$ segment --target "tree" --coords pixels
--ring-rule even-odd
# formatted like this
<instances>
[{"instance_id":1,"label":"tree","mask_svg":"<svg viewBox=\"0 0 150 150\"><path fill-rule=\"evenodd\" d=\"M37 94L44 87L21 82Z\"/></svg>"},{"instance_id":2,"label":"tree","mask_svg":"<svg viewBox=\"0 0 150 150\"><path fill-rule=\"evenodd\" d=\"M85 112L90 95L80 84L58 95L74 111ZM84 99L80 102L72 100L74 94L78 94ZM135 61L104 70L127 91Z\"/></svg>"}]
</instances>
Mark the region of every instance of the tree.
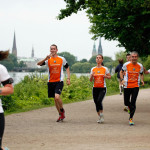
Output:
<instances>
[{"instance_id":1,"label":"tree","mask_svg":"<svg viewBox=\"0 0 150 150\"><path fill-rule=\"evenodd\" d=\"M62 9L60 10L60 14L58 15L58 19L62 19L69 16L73 13L76 13L81 10L86 9L86 12L91 24L90 31L93 35L94 33L93 39L97 39L99 36L103 37L108 40L117 40L120 42L119 46L121 46L125 47L127 53L128 52L133 51L137 51L140 55L141 56L148 56L150 53L150 4L150 0L128 0L130 1L124 0L72 0L64 0L66 3L66 9Z\"/></svg>"},{"instance_id":2,"label":"tree","mask_svg":"<svg viewBox=\"0 0 150 150\"><path fill-rule=\"evenodd\" d=\"M1 64L2 64L9 70L7 71L12 71L15 69L13 68L22 67L26 67L26 64L25 63L21 61L22 62L18 63L17 58L15 55L11 54L9 54L8 58L2 61L1 60Z\"/></svg>"},{"instance_id":3,"label":"tree","mask_svg":"<svg viewBox=\"0 0 150 150\"><path fill-rule=\"evenodd\" d=\"M96 63L96 56L92 56L89 61L91 63L97 64Z\"/></svg>"},{"instance_id":4,"label":"tree","mask_svg":"<svg viewBox=\"0 0 150 150\"><path fill-rule=\"evenodd\" d=\"M18 67L23 68L23 67L27 67L27 65L22 61L21 61L18 63Z\"/></svg>"},{"instance_id":5,"label":"tree","mask_svg":"<svg viewBox=\"0 0 150 150\"><path fill-rule=\"evenodd\" d=\"M82 63L87 62L87 59L83 59L79 61Z\"/></svg>"},{"instance_id":6,"label":"tree","mask_svg":"<svg viewBox=\"0 0 150 150\"><path fill-rule=\"evenodd\" d=\"M2 61L1 60L1 64L2 64L10 71L11 71L15 68L13 67L18 67L17 57L15 55L11 54L9 54L8 58Z\"/></svg>"},{"instance_id":7,"label":"tree","mask_svg":"<svg viewBox=\"0 0 150 150\"><path fill-rule=\"evenodd\" d=\"M95 66L96 65L88 62L82 63L78 62L74 64L73 64L72 68L72 72L75 73L90 73L91 68Z\"/></svg>"},{"instance_id":8,"label":"tree","mask_svg":"<svg viewBox=\"0 0 150 150\"><path fill-rule=\"evenodd\" d=\"M62 53L58 53L58 55L64 57L67 61L70 67L71 68L73 64L77 61L75 56L71 54L68 52L60 52Z\"/></svg>"},{"instance_id":9,"label":"tree","mask_svg":"<svg viewBox=\"0 0 150 150\"><path fill-rule=\"evenodd\" d=\"M146 69L150 69L150 56L148 56L148 57L143 64Z\"/></svg>"}]
</instances>

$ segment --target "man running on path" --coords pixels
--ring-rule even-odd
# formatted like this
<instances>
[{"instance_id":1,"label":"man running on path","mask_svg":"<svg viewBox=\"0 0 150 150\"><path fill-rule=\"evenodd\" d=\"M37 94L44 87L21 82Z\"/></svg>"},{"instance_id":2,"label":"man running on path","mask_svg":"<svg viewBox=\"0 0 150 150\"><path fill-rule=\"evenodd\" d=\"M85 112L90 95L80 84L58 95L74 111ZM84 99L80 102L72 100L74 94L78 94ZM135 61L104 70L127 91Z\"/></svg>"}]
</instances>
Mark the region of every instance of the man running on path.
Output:
<instances>
[{"instance_id":1,"label":"man running on path","mask_svg":"<svg viewBox=\"0 0 150 150\"><path fill-rule=\"evenodd\" d=\"M143 73L143 68L142 64L141 64L137 62L138 58L138 53L135 51L134 50L131 54L131 61L127 62L124 64L120 73L120 78L124 87L124 101L125 105L129 107L130 114L129 121L129 125L134 125L133 118L136 108L136 100L138 95L140 82L140 78L141 76L141 80L143 87L144 85L144 83L143 78L144 80ZM125 76L124 74L125 71ZM130 98L131 96L131 100Z\"/></svg>"},{"instance_id":2,"label":"man running on path","mask_svg":"<svg viewBox=\"0 0 150 150\"><path fill-rule=\"evenodd\" d=\"M57 55L58 50L56 45L54 44L50 46L50 55L46 56L46 58L38 62L37 65L43 66L41 65L47 65L48 69L48 97L53 97L55 101L55 105L59 114L59 119L58 117L57 122L62 121L65 117L65 110L64 110L62 101L60 97L63 87L63 66L65 67L67 74L67 85L71 84L70 83L70 73L69 66L65 58Z\"/></svg>"}]
</instances>

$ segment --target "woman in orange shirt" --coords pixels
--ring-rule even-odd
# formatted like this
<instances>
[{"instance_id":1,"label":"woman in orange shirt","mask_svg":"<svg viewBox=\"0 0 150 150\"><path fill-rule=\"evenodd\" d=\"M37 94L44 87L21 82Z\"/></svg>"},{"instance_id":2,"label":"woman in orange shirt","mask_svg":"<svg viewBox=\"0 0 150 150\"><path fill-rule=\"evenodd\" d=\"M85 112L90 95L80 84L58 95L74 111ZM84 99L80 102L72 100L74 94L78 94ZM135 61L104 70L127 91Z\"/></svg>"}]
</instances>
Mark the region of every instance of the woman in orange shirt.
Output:
<instances>
[{"instance_id":1,"label":"woman in orange shirt","mask_svg":"<svg viewBox=\"0 0 150 150\"><path fill-rule=\"evenodd\" d=\"M96 106L96 110L99 117L98 121L96 122L100 123L104 122L103 109L103 107L102 102L106 94L106 85L105 78L106 78L110 79L111 77L110 72L109 74L108 68L103 66L103 56L100 54L98 54L96 58L96 60L97 66L93 67L91 70L90 81L92 82L94 79L93 94L93 98Z\"/></svg>"}]
</instances>

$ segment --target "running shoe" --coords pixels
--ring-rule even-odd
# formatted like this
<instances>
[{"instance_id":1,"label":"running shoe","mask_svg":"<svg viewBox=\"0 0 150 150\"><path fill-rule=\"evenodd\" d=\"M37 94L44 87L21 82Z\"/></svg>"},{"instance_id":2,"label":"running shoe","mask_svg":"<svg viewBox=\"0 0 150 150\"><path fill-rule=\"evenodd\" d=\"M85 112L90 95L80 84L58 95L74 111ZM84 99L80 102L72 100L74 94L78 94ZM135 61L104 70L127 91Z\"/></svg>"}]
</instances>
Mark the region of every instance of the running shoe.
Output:
<instances>
[{"instance_id":1,"label":"running shoe","mask_svg":"<svg viewBox=\"0 0 150 150\"><path fill-rule=\"evenodd\" d=\"M100 115L100 117L97 122L98 123L103 123L104 121L104 116L102 115Z\"/></svg>"},{"instance_id":2,"label":"running shoe","mask_svg":"<svg viewBox=\"0 0 150 150\"><path fill-rule=\"evenodd\" d=\"M61 114L59 114L59 117L56 122L60 122L61 120Z\"/></svg>"},{"instance_id":3,"label":"running shoe","mask_svg":"<svg viewBox=\"0 0 150 150\"><path fill-rule=\"evenodd\" d=\"M64 109L62 113L61 111L61 116L60 117L62 121L65 117L65 111Z\"/></svg>"},{"instance_id":4,"label":"running shoe","mask_svg":"<svg viewBox=\"0 0 150 150\"><path fill-rule=\"evenodd\" d=\"M64 120L65 116L65 111L64 111L60 113L59 116L59 117L56 122L59 122Z\"/></svg>"},{"instance_id":5,"label":"running shoe","mask_svg":"<svg viewBox=\"0 0 150 150\"><path fill-rule=\"evenodd\" d=\"M130 127L132 125L134 125L134 123L132 119L130 118L129 123Z\"/></svg>"}]
</instances>

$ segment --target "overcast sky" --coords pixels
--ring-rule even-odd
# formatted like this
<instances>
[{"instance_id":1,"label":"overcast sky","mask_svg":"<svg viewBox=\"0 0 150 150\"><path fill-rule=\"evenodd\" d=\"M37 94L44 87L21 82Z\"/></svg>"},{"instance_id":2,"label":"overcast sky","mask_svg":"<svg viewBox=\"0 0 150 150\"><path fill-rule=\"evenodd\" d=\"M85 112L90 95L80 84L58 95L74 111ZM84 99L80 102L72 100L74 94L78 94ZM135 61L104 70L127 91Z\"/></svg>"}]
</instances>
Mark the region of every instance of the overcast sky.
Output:
<instances>
[{"instance_id":1,"label":"overcast sky","mask_svg":"<svg viewBox=\"0 0 150 150\"><path fill-rule=\"evenodd\" d=\"M78 60L85 58L89 60L91 56L94 42L91 38L92 36L89 32L90 23L84 11L80 12L62 20L57 20L56 17L59 13L59 9L65 8L65 2L62 0L0 0L0 50L10 49L12 51L13 40L14 30L16 34L16 42L17 46L18 56L30 57L31 55L32 46L34 47L35 57L42 58L49 54L49 48L51 44L57 44L59 52L67 51L76 56L77 56ZM102 38L102 42L103 54L105 56L109 56L115 59L115 53L121 50L125 49L117 47L118 41L107 41ZM96 42L96 48L98 48L99 39Z\"/></svg>"}]
</instances>

